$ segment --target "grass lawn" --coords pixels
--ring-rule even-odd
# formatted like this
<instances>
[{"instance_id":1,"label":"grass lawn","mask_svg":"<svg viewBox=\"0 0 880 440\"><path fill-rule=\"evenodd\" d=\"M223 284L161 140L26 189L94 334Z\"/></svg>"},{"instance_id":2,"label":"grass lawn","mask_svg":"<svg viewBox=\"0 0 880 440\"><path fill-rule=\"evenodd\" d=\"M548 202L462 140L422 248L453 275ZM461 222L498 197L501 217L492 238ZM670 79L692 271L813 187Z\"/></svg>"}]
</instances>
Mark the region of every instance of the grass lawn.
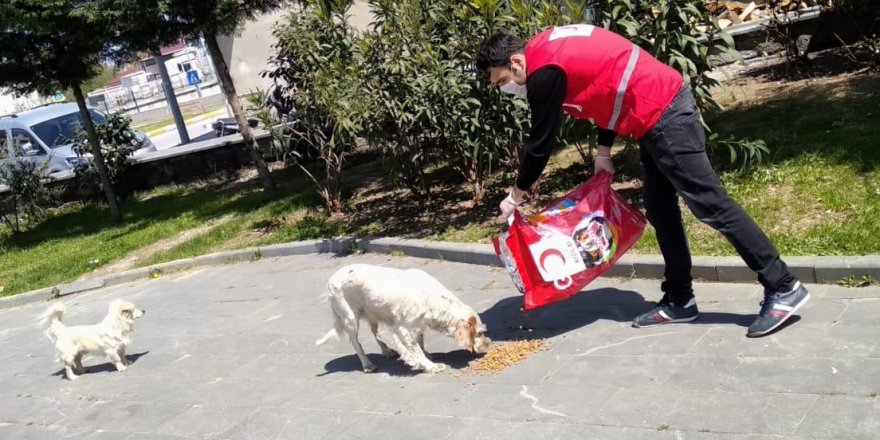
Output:
<instances>
[{"instance_id":1,"label":"grass lawn","mask_svg":"<svg viewBox=\"0 0 880 440\"><path fill-rule=\"evenodd\" d=\"M725 170L722 175L722 182L729 192L755 219L784 255L859 255L880 253L880 115L880 78L876 75L843 75L780 85L746 80L732 84L718 94L728 107L725 112L707 117L710 125L723 134L762 139L766 141L772 154L760 166L748 171ZM723 238L688 214L686 220L694 253L704 255L735 255L734 250ZM638 246L640 252L657 252L656 244L651 230Z\"/></svg>"},{"instance_id":2,"label":"grass lawn","mask_svg":"<svg viewBox=\"0 0 880 440\"><path fill-rule=\"evenodd\" d=\"M766 140L770 153L760 165L745 171L731 167L728 149L724 148L710 152L724 186L765 231L783 255L860 255L880 253L880 125L880 78L877 74L841 75L789 82L747 77L736 80L715 91L715 95L726 107L725 111L706 115L707 122L723 136ZM499 177L485 206L466 207L471 215L459 215L453 210L436 227L429 222L410 218L411 227L387 226L403 216L403 210L385 221L385 229L372 224L372 229L440 240L486 242L501 229L492 220L492 214L513 176ZM587 175L576 151L571 147L559 151L550 161L540 184L540 195L524 210L535 211L579 184ZM697 255L735 255L735 251L721 235L696 220L682 204L692 252ZM618 191L635 205L641 207L640 172L636 150L616 153ZM658 253L654 231L650 226L633 251L637 253Z\"/></svg>"},{"instance_id":3,"label":"grass lawn","mask_svg":"<svg viewBox=\"0 0 880 440\"><path fill-rule=\"evenodd\" d=\"M153 252L121 269L202 254L230 247L242 247L333 235L339 231L328 229L337 224L319 215L305 217L309 207L318 203L317 195L299 179L290 177L290 173L280 173L277 178L280 184L279 193L287 195L267 202L261 192L252 182L228 187L218 184L187 188L181 187L161 189L134 197L121 204L126 222L120 226L110 224L108 211L102 206L90 204L59 210L33 229L22 234L12 235L0 229L0 297L69 281L147 247L153 247ZM176 245L173 239L183 232L200 228L205 232ZM251 233L263 228L265 233ZM171 246L160 246L164 242Z\"/></svg>"},{"instance_id":4,"label":"grass lawn","mask_svg":"<svg viewBox=\"0 0 880 440\"><path fill-rule=\"evenodd\" d=\"M412 200L407 191L393 188L379 154L367 152L350 157L344 181L346 215L333 219L321 214L319 197L309 181L294 167L274 172L281 196L266 201L255 179L156 189L123 202L126 223L120 226L110 224L106 209L93 203L57 210L27 233L13 235L0 228L0 296L41 288L106 271L115 271L223 250L346 234L392 236L483 243L502 229L494 221L498 203L514 176L503 172L492 177L484 203L474 204L466 187L446 167L431 171L435 190L430 201ZM728 110L707 116L709 124L723 135L765 140L772 153L761 165L746 171L731 168L726 151L714 151L714 162L729 193L757 220L784 255L856 255L880 253L880 106L880 75L843 75L787 83L751 78L738 79L715 92ZM569 148L555 154L541 182L537 199L526 208L534 210L576 186L587 176L576 150ZM733 255L733 249L715 232L696 221L685 209L685 221L694 255ZM639 170L636 150L616 153L618 192L640 207ZM657 253L653 232L650 227L633 252Z\"/></svg>"}]
</instances>

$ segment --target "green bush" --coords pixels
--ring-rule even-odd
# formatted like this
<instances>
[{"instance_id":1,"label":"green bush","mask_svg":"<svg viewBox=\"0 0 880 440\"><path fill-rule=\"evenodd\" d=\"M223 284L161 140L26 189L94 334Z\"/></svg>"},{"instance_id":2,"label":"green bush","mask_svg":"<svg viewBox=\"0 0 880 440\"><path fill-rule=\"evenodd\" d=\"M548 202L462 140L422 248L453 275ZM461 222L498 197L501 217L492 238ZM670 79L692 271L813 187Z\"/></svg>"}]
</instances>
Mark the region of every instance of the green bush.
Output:
<instances>
[{"instance_id":1,"label":"green bush","mask_svg":"<svg viewBox=\"0 0 880 440\"><path fill-rule=\"evenodd\" d=\"M700 0L587 0L539 1L517 0L368 0L374 20L369 31L359 35L347 24L349 0L307 0L275 29L277 56L268 75L287 86L285 92L294 98L302 129L300 135L319 151L326 175L319 179L300 165L318 187L330 213L342 210L339 184L345 158L360 137L382 150L394 182L419 197L430 197L432 183L428 172L447 166L468 183L476 203L484 198L488 177L500 169L513 170L519 161L529 120L526 100L507 97L475 76L473 61L482 39L498 30L510 30L524 39L550 26L589 21L622 34L682 73L703 109L717 107L708 90L717 83L707 75L712 66L709 53L733 51L733 40L721 31ZM588 122L568 120L559 134L563 143L575 143L586 160L595 144L595 128ZM726 141L724 145L739 158L758 159L764 150L753 152L752 145Z\"/></svg>"},{"instance_id":2,"label":"green bush","mask_svg":"<svg viewBox=\"0 0 880 440\"><path fill-rule=\"evenodd\" d=\"M361 120L368 109L364 95L362 73L355 58L355 32L348 22L348 11L352 2L348 0L336 0L332 1L310 0L289 14L274 31L276 55L272 61L274 68L268 75L285 86L283 92L293 98L299 121L297 137L308 143L324 165L324 177L314 176L299 159L294 161L308 176L317 187L329 212L338 214L342 209L340 180L346 156L353 150L362 131Z\"/></svg>"},{"instance_id":3,"label":"green bush","mask_svg":"<svg viewBox=\"0 0 880 440\"><path fill-rule=\"evenodd\" d=\"M105 123L95 126L97 138L101 145L102 152L111 183L114 188L118 188L131 164L130 157L137 150L141 148L143 143L137 136L130 126L131 120L118 114L111 114ZM81 185L96 188L102 188L101 181L95 163L91 160L84 160L74 169ZM91 148L85 130L80 130L73 140L72 150L81 158L90 157Z\"/></svg>"},{"instance_id":4,"label":"green bush","mask_svg":"<svg viewBox=\"0 0 880 440\"><path fill-rule=\"evenodd\" d=\"M12 159L0 166L0 184L7 186L8 190L0 195L0 219L13 233L20 233L30 224L38 222L43 218L45 211L44 207L53 202L56 198L54 192L49 189L43 180L48 162L43 167L38 167L36 163L28 161Z\"/></svg>"},{"instance_id":5,"label":"green bush","mask_svg":"<svg viewBox=\"0 0 880 440\"><path fill-rule=\"evenodd\" d=\"M430 195L430 183L426 178L426 171L439 163L448 165L469 184L475 200L480 201L484 195L486 178L501 164L515 167L523 141L523 130L526 126L526 104L483 86L472 68L476 50L483 36L479 22L471 19L469 6L460 2L415 0L371 0L369 4L375 20L372 31L363 36L359 46L363 54L365 86L371 101L366 132L367 140L382 148L398 183L418 196Z\"/></svg>"}]
</instances>

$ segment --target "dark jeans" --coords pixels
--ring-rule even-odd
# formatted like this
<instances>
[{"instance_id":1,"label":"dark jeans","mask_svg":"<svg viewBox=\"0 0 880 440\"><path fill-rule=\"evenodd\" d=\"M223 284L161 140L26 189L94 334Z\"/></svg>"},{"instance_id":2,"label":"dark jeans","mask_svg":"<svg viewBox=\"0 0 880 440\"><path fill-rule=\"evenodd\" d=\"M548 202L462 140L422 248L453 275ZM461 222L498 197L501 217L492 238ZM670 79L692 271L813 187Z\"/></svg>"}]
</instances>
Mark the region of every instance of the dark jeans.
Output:
<instances>
[{"instance_id":1,"label":"dark jeans","mask_svg":"<svg viewBox=\"0 0 880 440\"><path fill-rule=\"evenodd\" d=\"M647 218L656 230L657 240L665 261L665 281L661 288L675 303L687 301L693 293L691 272L692 262L676 194L680 195L693 214L701 221L718 231L731 243L748 266L757 273L759 281L766 288L774 291L787 290L797 281L768 238L743 209L727 195L709 161L705 149L705 133L701 124L699 111L689 87L684 85L654 127L639 140L643 168L644 196Z\"/></svg>"}]
</instances>

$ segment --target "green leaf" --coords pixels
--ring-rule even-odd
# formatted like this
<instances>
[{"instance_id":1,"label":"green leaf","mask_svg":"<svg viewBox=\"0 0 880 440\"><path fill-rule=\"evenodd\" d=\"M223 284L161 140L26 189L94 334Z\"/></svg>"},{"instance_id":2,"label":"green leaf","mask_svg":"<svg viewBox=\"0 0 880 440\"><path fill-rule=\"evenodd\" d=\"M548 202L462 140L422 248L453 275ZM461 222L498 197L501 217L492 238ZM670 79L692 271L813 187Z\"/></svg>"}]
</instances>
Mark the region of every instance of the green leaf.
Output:
<instances>
[{"instance_id":1,"label":"green leaf","mask_svg":"<svg viewBox=\"0 0 880 440\"><path fill-rule=\"evenodd\" d=\"M732 36L726 32L722 31L717 34L724 42L729 48L735 48L735 42Z\"/></svg>"}]
</instances>

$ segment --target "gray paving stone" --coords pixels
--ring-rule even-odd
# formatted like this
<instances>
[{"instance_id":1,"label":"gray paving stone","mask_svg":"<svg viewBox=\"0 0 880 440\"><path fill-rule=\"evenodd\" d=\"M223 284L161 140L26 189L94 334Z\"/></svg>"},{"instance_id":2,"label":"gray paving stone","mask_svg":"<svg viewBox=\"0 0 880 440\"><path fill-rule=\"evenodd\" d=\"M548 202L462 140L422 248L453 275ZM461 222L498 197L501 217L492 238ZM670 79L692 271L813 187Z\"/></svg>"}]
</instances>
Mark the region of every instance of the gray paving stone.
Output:
<instances>
[{"instance_id":1,"label":"gray paving stone","mask_svg":"<svg viewBox=\"0 0 880 440\"><path fill-rule=\"evenodd\" d=\"M880 308L880 298L857 298L849 301L849 304L836 320L838 324L861 326L863 329L865 325L869 325L875 322L877 316L873 312Z\"/></svg>"},{"instance_id":2,"label":"gray paving stone","mask_svg":"<svg viewBox=\"0 0 880 440\"><path fill-rule=\"evenodd\" d=\"M340 438L356 440L364 440L380 438L388 438L413 439L417 438L436 439L458 439L462 429L469 429L478 422L474 420L451 419L436 417L425 417L401 415L356 414L344 421L344 425L333 430L324 438Z\"/></svg>"},{"instance_id":3,"label":"gray paving stone","mask_svg":"<svg viewBox=\"0 0 880 440\"><path fill-rule=\"evenodd\" d=\"M875 298L880 297L880 289L868 288L855 288L826 284L819 285L808 285L808 289L813 297L823 299L842 299L865 298Z\"/></svg>"},{"instance_id":4,"label":"gray paving stone","mask_svg":"<svg viewBox=\"0 0 880 440\"><path fill-rule=\"evenodd\" d=\"M720 387L729 391L753 391L834 395L839 394L867 396L880 394L880 384L874 379L880 376L880 359L864 359L852 358L828 359L800 358L796 359L782 358L743 358L733 374Z\"/></svg>"},{"instance_id":5,"label":"gray paving stone","mask_svg":"<svg viewBox=\"0 0 880 440\"><path fill-rule=\"evenodd\" d=\"M572 356L566 361L552 370L549 377L545 379L544 384L550 384L583 387L603 386L621 388L637 388L643 386L649 386L665 382L673 370L675 359L671 357L657 356L592 356L576 357Z\"/></svg>"},{"instance_id":6,"label":"gray paving stone","mask_svg":"<svg viewBox=\"0 0 880 440\"><path fill-rule=\"evenodd\" d=\"M686 354L676 357L671 374L663 385L678 389L697 390L717 390L721 389L733 391L740 390L734 386L727 387L728 384L737 383L740 374L738 370L743 361L732 354L728 357L699 357ZM762 391L757 388L753 391Z\"/></svg>"},{"instance_id":7,"label":"gray paving stone","mask_svg":"<svg viewBox=\"0 0 880 440\"><path fill-rule=\"evenodd\" d=\"M161 435L189 435L206 438L253 439L273 438L282 429L276 421L283 420L283 415L264 407L219 407L212 405L193 405L153 428L155 432Z\"/></svg>"},{"instance_id":8,"label":"gray paving stone","mask_svg":"<svg viewBox=\"0 0 880 440\"><path fill-rule=\"evenodd\" d=\"M633 388L621 388L606 401L596 412L599 423L604 425L636 427L661 431L670 427L670 418L677 401L677 394L671 394L669 390L649 385L641 385Z\"/></svg>"},{"instance_id":9,"label":"gray paving stone","mask_svg":"<svg viewBox=\"0 0 880 440\"><path fill-rule=\"evenodd\" d=\"M794 433L802 419L818 397L813 395L729 392L703 390L697 391L680 390L673 393L664 387L645 386L622 390L610 398L601 409L600 418L604 424L661 428L666 427L675 430L705 431L750 434L790 435Z\"/></svg>"},{"instance_id":10,"label":"gray paving stone","mask_svg":"<svg viewBox=\"0 0 880 440\"><path fill-rule=\"evenodd\" d=\"M873 340L869 340L864 337L864 329L853 326L829 326L824 328L810 327L796 322L781 331L762 338L749 339L745 337L746 328L738 326L715 326L709 329L709 333L695 344L689 352L690 355L706 357L717 356L735 356L783 358L817 357L826 358L868 357L876 344Z\"/></svg>"},{"instance_id":11,"label":"gray paving stone","mask_svg":"<svg viewBox=\"0 0 880 440\"><path fill-rule=\"evenodd\" d=\"M696 283L695 288L703 316L693 323L646 329L631 329L630 321L660 297L659 280L602 278L570 300L521 315L522 300L502 268L370 254L338 258L319 255L278 257L171 273L63 297L67 324L92 324L104 318L109 300L125 297L148 311L137 324L128 352L134 362L121 374L100 357L83 362L92 370L73 383L62 379L50 344L36 320L49 304L40 301L0 312L0 438L155 439L240 439L435 438L532 439L536 438L667 439L872 438L880 422L875 396L880 390L880 349L875 338L880 326L873 318L880 312L880 288L851 289L809 285L814 299L798 313L800 319L775 334L755 340L743 337L764 295L759 284ZM323 299L327 279L338 267L359 262L422 269L435 276L478 312L497 343L527 338L544 338L547 348L496 374L477 374L466 368L475 358L446 336L429 331L425 347L449 370L433 375L414 372L396 359L384 359L365 325L361 329L361 341L380 372L365 375L347 339L317 346L313 343L332 326L328 305Z\"/></svg>"},{"instance_id":12,"label":"gray paving stone","mask_svg":"<svg viewBox=\"0 0 880 440\"><path fill-rule=\"evenodd\" d=\"M33 424L29 425L16 425L8 430L8 437L6 432L0 426L0 438L6 438L18 440L34 440L57 439L78 439L82 438L90 432L89 430L78 429L58 424L48 425L42 425Z\"/></svg>"},{"instance_id":13,"label":"gray paving stone","mask_svg":"<svg viewBox=\"0 0 880 440\"><path fill-rule=\"evenodd\" d=\"M806 437L852 439L876 439L880 428L880 400L876 397L861 397L825 395L820 397L806 416L798 429L797 434Z\"/></svg>"},{"instance_id":14,"label":"gray paving stone","mask_svg":"<svg viewBox=\"0 0 880 440\"><path fill-rule=\"evenodd\" d=\"M674 433L676 440L777 440L781 439L790 440L805 440L810 437L805 437L782 435L745 434L739 434L712 432L707 430L699 431L690 431L676 430Z\"/></svg>"},{"instance_id":15,"label":"gray paving stone","mask_svg":"<svg viewBox=\"0 0 880 440\"><path fill-rule=\"evenodd\" d=\"M189 440L204 439L204 437L167 435L158 434L154 432L145 432L133 433L118 431L101 430L83 434L79 439L84 440Z\"/></svg>"},{"instance_id":16,"label":"gray paving stone","mask_svg":"<svg viewBox=\"0 0 880 440\"><path fill-rule=\"evenodd\" d=\"M340 439L339 432L350 424L358 421L357 415L332 411L310 410L295 410L285 409L281 414L285 418L272 422L281 428L275 437L271 437L272 440L285 440L298 439L307 440Z\"/></svg>"},{"instance_id":17,"label":"gray paving stone","mask_svg":"<svg viewBox=\"0 0 880 440\"><path fill-rule=\"evenodd\" d=\"M568 339L564 348L557 351L575 357L602 356L637 356L652 353L662 353L666 356L677 356L687 352L707 333L705 326L690 325L686 326L635 329L627 322L612 329L581 337Z\"/></svg>"},{"instance_id":18,"label":"gray paving stone","mask_svg":"<svg viewBox=\"0 0 880 440\"><path fill-rule=\"evenodd\" d=\"M182 412L188 409L189 405L166 402L159 404L155 402L98 401L97 401L81 409L76 415L64 421L67 426L84 429L99 429L130 432L151 432L157 427L176 417Z\"/></svg>"},{"instance_id":19,"label":"gray paving stone","mask_svg":"<svg viewBox=\"0 0 880 440\"><path fill-rule=\"evenodd\" d=\"M695 431L704 430L734 433L751 433L775 435L790 435L794 433L818 397L814 395L771 393L761 393L706 391L683 392L680 396L674 411L670 417L670 427Z\"/></svg>"}]
</instances>

